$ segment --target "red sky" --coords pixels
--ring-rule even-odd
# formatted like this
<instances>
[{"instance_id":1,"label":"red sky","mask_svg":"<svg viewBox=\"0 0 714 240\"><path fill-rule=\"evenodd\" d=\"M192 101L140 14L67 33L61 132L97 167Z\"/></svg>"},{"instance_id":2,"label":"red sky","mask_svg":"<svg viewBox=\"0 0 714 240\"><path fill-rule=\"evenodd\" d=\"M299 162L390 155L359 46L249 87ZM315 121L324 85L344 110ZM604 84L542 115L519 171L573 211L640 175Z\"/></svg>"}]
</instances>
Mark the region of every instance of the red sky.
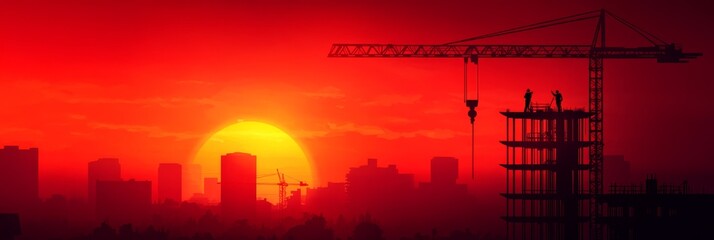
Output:
<instances>
[{"instance_id":1,"label":"red sky","mask_svg":"<svg viewBox=\"0 0 714 240\"><path fill-rule=\"evenodd\" d=\"M714 183L709 171L714 165L707 147L714 132L711 120L712 59L708 58L714 25L709 9L695 1L644 1L625 3L618 1L469 1L411 1L407 3L372 1L348 4L331 1L224 1L172 1L148 3L141 1L71 1L56 3L7 1L0 4L0 109L0 144L40 148L41 194L59 193L84 196L87 162L102 157L120 157L125 178L154 179L158 162L189 162L202 141L215 131L241 118L272 123L295 137L315 162L319 182L342 181L349 166L362 165L368 157L379 158L382 164L395 163L403 171L416 173L419 180L428 179L428 159L439 154L461 158L462 181L480 188L500 189L501 184L485 186L484 182L500 183L504 171L496 165L504 160L503 147L498 142L504 134L504 121L497 111L522 108L522 92L529 87L535 91L534 102L548 102L550 89L559 89L565 95L565 107L587 107L587 64L586 60L481 59L481 101L476 129L477 181L469 180L470 129L462 99L462 64L460 59L332 59L326 57L331 43L441 43L604 7L668 41L684 44L686 50L704 52L705 56L688 64L663 65L651 60L632 61L608 60L605 67L605 154L624 154L637 174L654 173L670 181L688 179L698 185ZM484 42L489 43L590 43L595 24L589 22L569 27ZM609 45L647 44L610 21Z\"/></svg>"}]
</instances>

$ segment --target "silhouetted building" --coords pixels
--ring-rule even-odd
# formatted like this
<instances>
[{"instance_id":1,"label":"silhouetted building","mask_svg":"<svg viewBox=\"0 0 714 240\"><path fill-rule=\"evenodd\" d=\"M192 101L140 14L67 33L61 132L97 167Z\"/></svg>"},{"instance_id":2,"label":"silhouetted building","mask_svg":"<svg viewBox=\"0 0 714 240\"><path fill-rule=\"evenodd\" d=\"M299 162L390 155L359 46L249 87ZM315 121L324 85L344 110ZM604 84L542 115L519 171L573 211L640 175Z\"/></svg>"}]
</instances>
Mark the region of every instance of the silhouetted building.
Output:
<instances>
[{"instance_id":1,"label":"silhouetted building","mask_svg":"<svg viewBox=\"0 0 714 240\"><path fill-rule=\"evenodd\" d=\"M316 213L323 214L328 217L335 217L342 213L347 207L347 202L346 183L338 183L328 182L327 187L308 188L306 194L306 206L307 210Z\"/></svg>"},{"instance_id":2,"label":"silhouetted building","mask_svg":"<svg viewBox=\"0 0 714 240\"><path fill-rule=\"evenodd\" d=\"M101 158L99 159L88 163L88 202L92 205L96 204L96 185L97 181L121 181L121 167L118 159L114 158Z\"/></svg>"},{"instance_id":3,"label":"silhouetted building","mask_svg":"<svg viewBox=\"0 0 714 240\"><path fill-rule=\"evenodd\" d=\"M181 203L182 199L182 165L175 163L160 163L158 170L158 197L159 203L163 203L168 200Z\"/></svg>"},{"instance_id":4,"label":"silhouetted building","mask_svg":"<svg viewBox=\"0 0 714 240\"><path fill-rule=\"evenodd\" d=\"M711 235L711 228L714 224L714 194L690 194L686 181L681 185L660 185L654 177L648 177L644 187L640 185L611 185L608 194L601 195L597 199L605 208L604 215L595 221L604 226L607 239L613 240L628 239L709 239Z\"/></svg>"},{"instance_id":5,"label":"silhouetted building","mask_svg":"<svg viewBox=\"0 0 714 240\"><path fill-rule=\"evenodd\" d=\"M23 213L30 210L39 202L38 173L38 148L21 149L17 146L5 146L0 152L0 197L0 212L5 213Z\"/></svg>"},{"instance_id":6,"label":"silhouetted building","mask_svg":"<svg viewBox=\"0 0 714 240\"><path fill-rule=\"evenodd\" d=\"M274 205L271 203L265 198L256 201L256 218L258 221L262 221L271 220L273 216L274 209Z\"/></svg>"},{"instance_id":7,"label":"silhouetted building","mask_svg":"<svg viewBox=\"0 0 714 240\"><path fill-rule=\"evenodd\" d=\"M98 221L107 221L113 224L135 223L146 220L150 215L152 199L151 194L151 181L140 181L131 180L127 181L97 181L97 187L96 198L97 202L96 209Z\"/></svg>"},{"instance_id":8,"label":"silhouetted building","mask_svg":"<svg viewBox=\"0 0 714 240\"><path fill-rule=\"evenodd\" d=\"M414 196L414 176L411 174L400 174L395 165L390 165L386 167L378 167L377 163L377 159L368 159L368 164L363 166L350 168L346 176L346 187L348 198L348 202L350 209L359 213L364 213L369 212L382 219L396 217L402 215L409 210L408 206Z\"/></svg>"},{"instance_id":9,"label":"silhouetted building","mask_svg":"<svg viewBox=\"0 0 714 240\"><path fill-rule=\"evenodd\" d=\"M434 199L439 198L443 198L444 200L451 199L458 197L464 197L467 193L467 186L464 184L457 184L456 181L458 178L458 159L451 157L433 157L430 162L431 166L430 173L431 171L431 182L427 183L420 183L419 188L426 195L425 197Z\"/></svg>"},{"instance_id":10,"label":"silhouetted building","mask_svg":"<svg viewBox=\"0 0 714 240\"><path fill-rule=\"evenodd\" d=\"M588 189L589 185L590 164L584 150L592 144L584 139L588 136L585 130L590 113L579 110L567 110L559 112L537 110L533 112L501 112L506 118L506 140L501 142L506 146L506 162L502 165L506 170L506 192L501 194L506 198L507 209L503 218L507 223L507 239L565 239L569 240L586 239L590 220L589 212L584 210L591 200Z\"/></svg>"},{"instance_id":11,"label":"silhouetted building","mask_svg":"<svg viewBox=\"0 0 714 240\"><path fill-rule=\"evenodd\" d=\"M603 168L607 170L603 172L604 191L608 191L609 187L614 184L621 185L625 185L630 183L630 163L626 161L624 155L605 155L603 161Z\"/></svg>"},{"instance_id":12,"label":"silhouetted building","mask_svg":"<svg viewBox=\"0 0 714 240\"><path fill-rule=\"evenodd\" d=\"M197 164L187 164L183 166L182 172L183 176L182 183L183 187L182 192L182 199L190 199L197 193L204 193L203 186L203 178L202 169L201 165Z\"/></svg>"},{"instance_id":13,"label":"silhouetted building","mask_svg":"<svg viewBox=\"0 0 714 240\"><path fill-rule=\"evenodd\" d=\"M214 204L212 203L217 203L220 201L221 197L220 192L221 194L221 187L219 181L218 183L218 178L205 178L204 181L204 195L207 199L209 203Z\"/></svg>"},{"instance_id":14,"label":"silhouetted building","mask_svg":"<svg viewBox=\"0 0 714 240\"><path fill-rule=\"evenodd\" d=\"M245 153L231 153L221 156L221 205L222 215L229 221L240 219L252 219L255 215L257 194L256 193L256 176L257 178L256 167L257 161L256 156Z\"/></svg>"},{"instance_id":15,"label":"silhouetted building","mask_svg":"<svg viewBox=\"0 0 714 240\"><path fill-rule=\"evenodd\" d=\"M297 189L293 191L292 190L290 196L287 200L287 208L291 210L291 211L295 211L298 212L302 210L302 193L301 189Z\"/></svg>"},{"instance_id":16,"label":"silhouetted building","mask_svg":"<svg viewBox=\"0 0 714 240\"><path fill-rule=\"evenodd\" d=\"M10 240L21 234L21 226L19 216L18 214L10 214L0 213L0 240L4 240L6 239Z\"/></svg>"},{"instance_id":17,"label":"silhouetted building","mask_svg":"<svg viewBox=\"0 0 714 240\"><path fill-rule=\"evenodd\" d=\"M202 205L209 205L209 200L205 195L204 193L194 193L188 200L188 202L194 203Z\"/></svg>"},{"instance_id":18,"label":"silhouetted building","mask_svg":"<svg viewBox=\"0 0 714 240\"><path fill-rule=\"evenodd\" d=\"M431 227L442 230L465 227L471 226L474 213L473 211L473 198L468 193L466 184L457 184L458 174L458 159L451 157L435 157L430 160L431 166L431 182L420 183L417 197L413 200L419 209L430 209L420 213L424 224L420 227L425 228Z\"/></svg>"},{"instance_id":19,"label":"silhouetted building","mask_svg":"<svg viewBox=\"0 0 714 240\"><path fill-rule=\"evenodd\" d=\"M458 159L451 157L435 157L431 159L431 184L438 184L451 185L455 184L458 177Z\"/></svg>"}]
</instances>

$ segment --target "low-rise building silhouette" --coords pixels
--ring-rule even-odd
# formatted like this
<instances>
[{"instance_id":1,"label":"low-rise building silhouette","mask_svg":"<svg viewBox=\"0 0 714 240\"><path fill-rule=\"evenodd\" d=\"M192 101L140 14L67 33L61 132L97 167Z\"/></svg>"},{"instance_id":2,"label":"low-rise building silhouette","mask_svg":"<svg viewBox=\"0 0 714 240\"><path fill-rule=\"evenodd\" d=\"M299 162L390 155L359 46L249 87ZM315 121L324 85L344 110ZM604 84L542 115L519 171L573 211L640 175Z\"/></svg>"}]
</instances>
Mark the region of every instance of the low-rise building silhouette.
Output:
<instances>
[{"instance_id":1,"label":"low-rise building silhouette","mask_svg":"<svg viewBox=\"0 0 714 240\"><path fill-rule=\"evenodd\" d=\"M306 192L306 209L311 212L322 214L328 217L336 217L342 213L347 207L347 200L346 183L340 183L328 182L327 186L325 187L308 188Z\"/></svg>"},{"instance_id":2,"label":"low-rise building silhouette","mask_svg":"<svg viewBox=\"0 0 714 240\"><path fill-rule=\"evenodd\" d=\"M130 180L128 181L97 181L96 202L96 209L97 219L101 221L106 221L113 224L136 223L145 221L150 215L152 207L151 181L140 181Z\"/></svg>"},{"instance_id":3,"label":"low-rise building silhouette","mask_svg":"<svg viewBox=\"0 0 714 240\"><path fill-rule=\"evenodd\" d=\"M114 158L101 158L99 159L88 163L88 202L93 206L96 202L96 187L97 181L121 181L121 167L118 159Z\"/></svg>"},{"instance_id":4,"label":"low-rise building silhouette","mask_svg":"<svg viewBox=\"0 0 714 240\"><path fill-rule=\"evenodd\" d=\"M409 211L408 206L412 202L414 195L414 175L400 173L395 165L389 165L386 167L379 167L377 163L377 159L368 159L368 164L363 166L350 168L349 172L346 175L346 186L349 209L358 213L373 213L376 217L383 218L395 218L402 213Z\"/></svg>"}]
</instances>

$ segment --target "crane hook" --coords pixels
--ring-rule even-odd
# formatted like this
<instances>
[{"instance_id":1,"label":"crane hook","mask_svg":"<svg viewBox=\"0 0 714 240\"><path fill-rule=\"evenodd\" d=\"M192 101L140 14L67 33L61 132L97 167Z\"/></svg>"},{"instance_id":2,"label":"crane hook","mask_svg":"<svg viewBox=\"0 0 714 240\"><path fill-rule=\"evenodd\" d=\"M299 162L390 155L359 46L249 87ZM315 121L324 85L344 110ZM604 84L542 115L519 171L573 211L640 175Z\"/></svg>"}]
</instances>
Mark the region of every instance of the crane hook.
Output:
<instances>
[{"instance_id":1,"label":"crane hook","mask_svg":"<svg viewBox=\"0 0 714 240\"><path fill-rule=\"evenodd\" d=\"M477 115L477 113L475 109L478 105L478 100L466 100L466 106L469 108L468 115L470 119L470 122L473 126L475 119L475 118Z\"/></svg>"}]
</instances>

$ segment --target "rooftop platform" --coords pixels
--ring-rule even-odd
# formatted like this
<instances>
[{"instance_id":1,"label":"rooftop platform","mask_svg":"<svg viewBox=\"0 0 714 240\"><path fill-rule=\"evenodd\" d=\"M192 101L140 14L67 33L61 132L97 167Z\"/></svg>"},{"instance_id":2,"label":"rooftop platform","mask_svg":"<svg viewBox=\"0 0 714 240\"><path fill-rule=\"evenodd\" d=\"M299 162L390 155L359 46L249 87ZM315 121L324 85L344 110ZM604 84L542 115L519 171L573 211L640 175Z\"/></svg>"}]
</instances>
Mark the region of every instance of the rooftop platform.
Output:
<instances>
[{"instance_id":1,"label":"rooftop platform","mask_svg":"<svg viewBox=\"0 0 714 240\"><path fill-rule=\"evenodd\" d=\"M552 222L563 223L575 221L581 223L588 222L591 218L583 216L574 217L576 218L560 217L535 216L527 217L519 217L507 216L503 216L502 219L511 222L534 223L539 223Z\"/></svg>"},{"instance_id":2,"label":"rooftop platform","mask_svg":"<svg viewBox=\"0 0 714 240\"><path fill-rule=\"evenodd\" d=\"M532 193L501 193L500 195L504 197L509 199L522 200L561 200L567 197L571 197L582 200L589 199L591 195L589 194L577 194L575 193L568 195L553 193L542 193L535 191Z\"/></svg>"},{"instance_id":3,"label":"rooftop platform","mask_svg":"<svg viewBox=\"0 0 714 240\"><path fill-rule=\"evenodd\" d=\"M563 112L551 111L545 111L523 112L511 112L509 111L505 112L501 112L501 114L509 118L524 119L583 119L588 118L594 114L587 112L583 110L564 110Z\"/></svg>"},{"instance_id":4,"label":"rooftop platform","mask_svg":"<svg viewBox=\"0 0 714 240\"><path fill-rule=\"evenodd\" d=\"M545 163L543 164L500 164L500 166L510 170L549 170L554 171L561 167L563 167L553 163ZM592 167L588 164L578 164L575 168L578 170L588 170Z\"/></svg>"},{"instance_id":5,"label":"rooftop platform","mask_svg":"<svg viewBox=\"0 0 714 240\"><path fill-rule=\"evenodd\" d=\"M563 142L555 141L499 141L503 144L509 147L534 148L532 149L549 149L561 147L576 147L580 148L585 147L589 147L593 143L589 141L561 141Z\"/></svg>"}]
</instances>

